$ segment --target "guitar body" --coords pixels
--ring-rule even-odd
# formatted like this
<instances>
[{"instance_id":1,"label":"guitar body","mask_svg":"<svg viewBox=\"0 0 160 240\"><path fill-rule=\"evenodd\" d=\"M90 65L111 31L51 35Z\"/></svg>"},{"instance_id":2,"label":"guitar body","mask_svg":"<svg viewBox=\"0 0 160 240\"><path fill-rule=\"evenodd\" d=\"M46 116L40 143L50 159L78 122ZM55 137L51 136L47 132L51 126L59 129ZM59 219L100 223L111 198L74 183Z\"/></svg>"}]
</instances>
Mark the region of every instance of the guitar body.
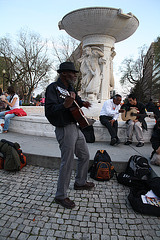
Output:
<instances>
[{"instance_id":1,"label":"guitar body","mask_svg":"<svg viewBox=\"0 0 160 240\"><path fill-rule=\"evenodd\" d=\"M128 111L127 111L123 109L123 113L121 109L120 111L121 113L121 117L123 121L132 120L133 120L133 121L137 119L138 115L140 118L140 116L144 118L147 117L151 118L155 118L155 114L154 113L146 114L147 113L143 114L139 114L139 112L136 108L132 108Z\"/></svg>"},{"instance_id":2,"label":"guitar body","mask_svg":"<svg viewBox=\"0 0 160 240\"><path fill-rule=\"evenodd\" d=\"M137 117L136 114L138 115L138 110L135 108L130 109L129 111L123 110L125 111L121 113L121 117L123 121L132 120L134 120L132 121L136 120ZM135 113L135 117L134 115Z\"/></svg>"},{"instance_id":3,"label":"guitar body","mask_svg":"<svg viewBox=\"0 0 160 240\"><path fill-rule=\"evenodd\" d=\"M70 110L73 117L78 123L79 125L82 129L90 125L87 119L84 115L83 111L79 108L76 106L75 107L71 107Z\"/></svg>"},{"instance_id":4,"label":"guitar body","mask_svg":"<svg viewBox=\"0 0 160 240\"><path fill-rule=\"evenodd\" d=\"M69 108L71 113L73 117L78 123L79 125L82 129L86 127L91 125L89 121L85 116L83 112L80 107L76 101L74 101L74 106ZM65 89L60 88L62 87L57 87L58 92L61 94L60 97L65 98L66 96L70 96L69 92Z\"/></svg>"}]
</instances>

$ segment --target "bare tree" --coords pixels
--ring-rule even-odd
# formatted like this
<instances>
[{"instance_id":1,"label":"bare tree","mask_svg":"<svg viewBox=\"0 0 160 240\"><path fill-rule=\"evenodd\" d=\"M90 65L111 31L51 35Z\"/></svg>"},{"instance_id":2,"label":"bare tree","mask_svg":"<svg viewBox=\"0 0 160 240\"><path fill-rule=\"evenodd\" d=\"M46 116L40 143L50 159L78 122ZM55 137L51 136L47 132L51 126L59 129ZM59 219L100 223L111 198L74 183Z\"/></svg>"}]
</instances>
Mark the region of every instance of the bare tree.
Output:
<instances>
[{"instance_id":1,"label":"bare tree","mask_svg":"<svg viewBox=\"0 0 160 240\"><path fill-rule=\"evenodd\" d=\"M11 84L15 84L20 91L21 89L22 95L26 96L28 102L30 102L31 95L34 90L37 86L43 82L47 84L49 77L49 72L51 68L51 63L48 56L47 40L43 41L39 34L26 30L21 30L18 35L17 40L15 45L11 42L10 38L4 38L0 39L0 56L2 56L5 61L7 67L8 81Z\"/></svg>"},{"instance_id":2,"label":"bare tree","mask_svg":"<svg viewBox=\"0 0 160 240\"><path fill-rule=\"evenodd\" d=\"M127 58L122 62L122 66L120 67L120 71L122 74L122 78L121 76L120 82L124 88L129 88L131 93L131 91L135 91L135 93L138 99L141 99L143 94L142 92L143 90L143 78L144 64L144 60L146 52L146 46L144 46L140 48L139 56L137 60L134 60L132 57L128 58ZM138 85L137 86L137 87L134 86Z\"/></svg>"},{"instance_id":3,"label":"bare tree","mask_svg":"<svg viewBox=\"0 0 160 240\"><path fill-rule=\"evenodd\" d=\"M1 70L4 69L5 71L5 80L3 88L5 88L5 86L9 86L8 85L13 83L14 75L14 65L16 61L16 56L15 58L13 47L10 38L6 37L4 37L0 39L0 52L1 60L0 62Z\"/></svg>"},{"instance_id":4,"label":"bare tree","mask_svg":"<svg viewBox=\"0 0 160 240\"><path fill-rule=\"evenodd\" d=\"M143 74L143 70L144 60L146 52L145 48L147 47L142 47L140 50L139 56L137 60L135 60L132 58L126 58L122 63L122 67L121 65L120 70L122 74L122 76L120 82L122 85L126 82L128 82L134 85L138 82L141 81Z\"/></svg>"},{"instance_id":5,"label":"bare tree","mask_svg":"<svg viewBox=\"0 0 160 240\"><path fill-rule=\"evenodd\" d=\"M61 35L57 42L53 39L52 38L53 52L53 56L55 64L54 67L55 72L58 68L59 64L65 61L72 61L77 69L79 70L80 69L80 65L77 59L80 58L82 51L82 47L80 43L76 40L69 36L65 38L62 36ZM81 86L81 74L80 71L77 77L77 81L75 84L75 88L78 92L80 90Z\"/></svg>"},{"instance_id":6,"label":"bare tree","mask_svg":"<svg viewBox=\"0 0 160 240\"><path fill-rule=\"evenodd\" d=\"M153 82L152 87L152 91L154 95L155 98L160 101L160 37L158 37L154 44L154 65L153 69L152 82Z\"/></svg>"},{"instance_id":7,"label":"bare tree","mask_svg":"<svg viewBox=\"0 0 160 240\"><path fill-rule=\"evenodd\" d=\"M75 55L73 55L73 51L74 53L76 49L77 49L79 44L78 41L69 36L67 37L60 36L58 40L56 42L53 38L52 40L53 50L53 56L56 64L58 64L56 67L57 70L57 66L61 63L65 61L71 61L75 62L77 60Z\"/></svg>"},{"instance_id":8,"label":"bare tree","mask_svg":"<svg viewBox=\"0 0 160 240\"><path fill-rule=\"evenodd\" d=\"M17 71L18 71L23 75L24 91L27 92L27 101L29 102L31 95L35 88L37 88L38 84L42 82L42 81L46 83L47 85L48 79L48 74L51 67L51 63L49 59L47 54L48 50L47 45L47 39L43 42L39 34L34 33L32 32L24 31L20 31L18 39L18 47L16 56L18 60L18 63L15 67Z\"/></svg>"}]
</instances>

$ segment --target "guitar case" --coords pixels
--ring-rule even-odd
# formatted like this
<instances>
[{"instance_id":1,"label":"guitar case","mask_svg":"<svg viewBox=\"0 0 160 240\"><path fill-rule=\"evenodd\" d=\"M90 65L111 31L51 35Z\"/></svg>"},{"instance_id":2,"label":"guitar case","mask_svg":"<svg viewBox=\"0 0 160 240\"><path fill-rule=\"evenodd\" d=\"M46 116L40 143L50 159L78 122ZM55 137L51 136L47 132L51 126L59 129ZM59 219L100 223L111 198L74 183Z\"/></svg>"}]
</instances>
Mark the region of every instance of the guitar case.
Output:
<instances>
[{"instance_id":1,"label":"guitar case","mask_svg":"<svg viewBox=\"0 0 160 240\"><path fill-rule=\"evenodd\" d=\"M151 179L144 181L146 180L141 181L141 186L135 185L133 188L133 185L130 189L130 192L128 196L128 199L134 211L147 215L160 217L160 205L158 206L157 206L153 204L149 204L143 203L143 201L141 195L145 195L149 190L152 190L157 197L158 198L160 198L160 177L156 177Z\"/></svg>"},{"instance_id":2,"label":"guitar case","mask_svg":"<svg viewBox=\"0 0 160 240\"><path fill-rule=\"evenodd\" d=\"M131 188L130 191L129 196L128 194L128 199L134 211L145 215L155 216L160 217L160 207L156 207L158 206L143 203L141 196L142 195L144 195L149 191L145 189L138 190L140 189Z\"/></svg>"},{"instance_id":3,"label":"guitar case","mask_svg":"<svg viewBox=\"0 0 160 240\"><path fill-rule=\"evenodd\" d=\"M94 129L92 125L91 125L89 126L88 126L84 128L79 127L81 128L80 129L84 135L87 143L94 143L95 142L95 138Z\"/></svg>"}]
</instances>

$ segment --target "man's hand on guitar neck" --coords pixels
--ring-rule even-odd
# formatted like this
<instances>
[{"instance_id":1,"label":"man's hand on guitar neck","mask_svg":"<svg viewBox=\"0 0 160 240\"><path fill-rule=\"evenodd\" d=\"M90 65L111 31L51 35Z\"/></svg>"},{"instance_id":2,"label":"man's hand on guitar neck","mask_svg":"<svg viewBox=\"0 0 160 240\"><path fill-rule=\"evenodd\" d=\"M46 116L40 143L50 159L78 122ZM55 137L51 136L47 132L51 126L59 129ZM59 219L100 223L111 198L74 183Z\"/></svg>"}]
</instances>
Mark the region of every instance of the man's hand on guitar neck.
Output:
<instances>
[{"instance_id":1,"label":"man's hand on guitar neck","mask_svg":"<svg viewBox=\"0 0 160 240\"><path fill-rule=\"evenodd\" d=\"M70 108L72 105L75 99L76 94L74 92L70 92L70 96L66 96L65 100L63 104L65 108Z\"/></svg>"}]
</instances>

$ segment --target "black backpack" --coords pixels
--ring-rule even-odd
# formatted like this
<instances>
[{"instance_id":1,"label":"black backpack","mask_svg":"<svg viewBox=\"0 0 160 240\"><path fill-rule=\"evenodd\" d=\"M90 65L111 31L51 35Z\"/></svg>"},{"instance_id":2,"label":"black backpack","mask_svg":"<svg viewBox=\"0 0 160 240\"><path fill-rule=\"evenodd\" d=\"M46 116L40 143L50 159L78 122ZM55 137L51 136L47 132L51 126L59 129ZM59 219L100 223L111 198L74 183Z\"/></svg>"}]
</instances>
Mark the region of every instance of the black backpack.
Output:
<instances>
[{"instance_id":1,"label":"black backpack","mask_svg":"<svg viewBox=\"0 0 160 240\"><path fill-rule=\"evenodd\" d=\"M97 151L94 158L94 162L90 168L89 167L90 177L98 181L107 181L111 179L114 175L115 172L114 167L112 164L111 159L109 155L106 151L107 150L97 150Z\"/></svg>"},{"instance_id":2,"label":"black backpack","mask_svg":"<svg viewBox=\"0 0 160 240\"><path fill-rule=\"evenodd\" d=\"M151 173L151 168L149 164L147 159L144 157L138 155L135 155L131 156L128 162L127 167L125 173L131 176L132 177L133 177L143 180L147 180Z\"/></svg>"}]
</instances>

